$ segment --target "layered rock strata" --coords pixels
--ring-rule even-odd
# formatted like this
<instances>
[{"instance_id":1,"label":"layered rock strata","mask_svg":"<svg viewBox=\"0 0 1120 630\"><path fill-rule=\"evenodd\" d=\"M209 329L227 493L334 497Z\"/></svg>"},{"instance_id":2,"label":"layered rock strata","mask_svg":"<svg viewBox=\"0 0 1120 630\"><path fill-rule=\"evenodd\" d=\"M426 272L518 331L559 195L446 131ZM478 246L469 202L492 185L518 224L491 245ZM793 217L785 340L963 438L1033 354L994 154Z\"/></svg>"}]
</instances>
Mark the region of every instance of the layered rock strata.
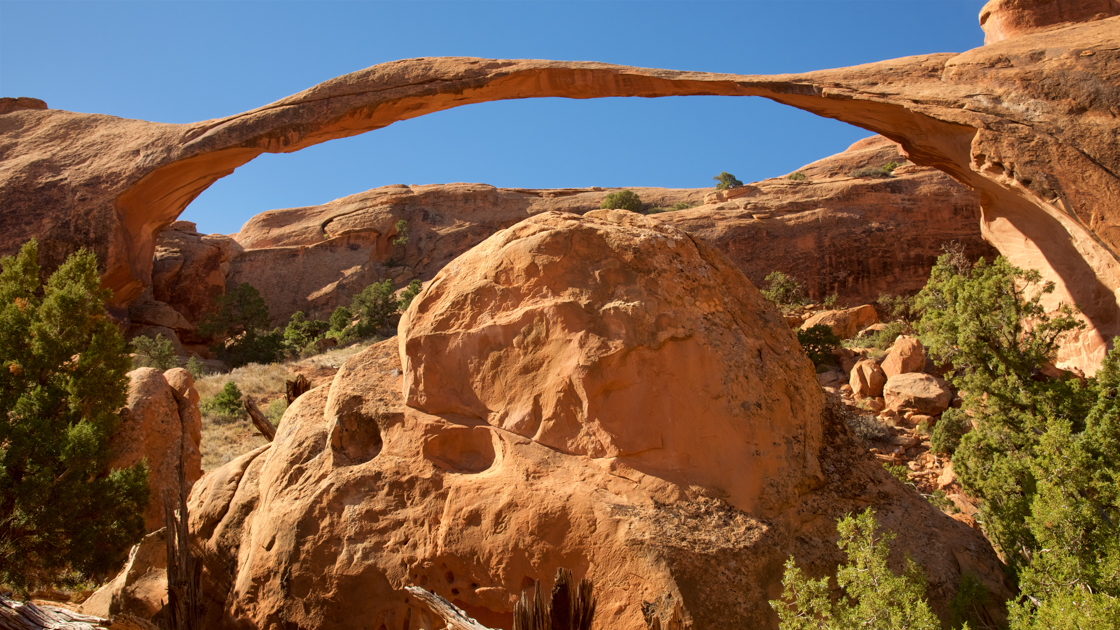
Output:
<instances>
[{"instance_id":1,"label":"layered rock strata","mask_svg":"<svg viewBox=\"0 0 1120 630\"><path fill-rule=\"evenodd\" d=\"M796 277L814 300L835 293L848 303L867 303L885 292L895 294L915 291L927 282L929 271L945 244L958 242L969 259L998 254L979 236L979 198L933 168L904 165L887 179L852 178L851 171L895 161L904 162L897 144L878 135L858 142L845 151L801 168L806 180L777 178L751 184L718 199L710 189L634 188L648 210L683 204L692 208L657 214L655 218L705 238L727 255L757 285L774 270ZM429 280L450 261L494 233L530 216L550 211L584 213L597 209L610 189L503 190L477 183L423 186L389 186L342 198L320 206L269 211L253 217L234 238L245 251L232 259L227 284L231 287L247 281L262 293L277 324L298 310L323 318L370 283L391 278L399 287L415 277ZM159 270L164 250L190 252L176 242L191 235L172 229L166 245L160 236L156 266ZM155 275L155 295L176 295L178 277ZM408 224L408 243L394 246L400 220ZM215 262L185 263L219 273Z\"/></svg>"},{"instance_id":2,"label":"layered rock strata","mask_svg":"<svg viewBox=\"0 0 1120 630\"><path fill-rule=\"evenodd\" d=\"M496 234L441 271L407 311L399 335L350 358L331 383L301 396L285 413L275 441L203 477L190 497L191 531L203 560L211 626L349 628L357 618L375 628L434 627L428 612L402 589L417 584L441 594L490 627L508 627L517 593L539 578L548 586L559 565L593 579L600 599L594 627L645 630L649 614L663 617L680 605L688 627L777 627L767 600L780 594L781 565L790 554L814 576L833 570L840 558L834 542L836 517L873 504L881 524L899 534L892 562L901 567L905 548L927 572L933 604L943 614L964 570L977 573L1000 602L1007 594L994 553L980 534L942 515L864 456L833 407L825 407L810 364L780 316L718 250L671 226L629 212L597 211L583 216L547 212Z\"/></svg>"}]
</instances>

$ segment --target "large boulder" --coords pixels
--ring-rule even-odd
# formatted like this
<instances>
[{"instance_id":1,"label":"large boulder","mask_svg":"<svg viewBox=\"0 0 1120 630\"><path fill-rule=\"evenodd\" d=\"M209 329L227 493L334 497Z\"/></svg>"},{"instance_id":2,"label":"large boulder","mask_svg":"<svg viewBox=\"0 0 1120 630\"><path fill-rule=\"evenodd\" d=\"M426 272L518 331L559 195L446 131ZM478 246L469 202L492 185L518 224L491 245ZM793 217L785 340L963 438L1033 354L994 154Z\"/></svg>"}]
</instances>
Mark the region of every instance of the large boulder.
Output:
<instances>
[{"instance_id":1,"label":"large boulder","mask_svg":"<svg viewBox=\"0 0 1120 630\"><path fill-rule=\"evenodd\" d=\"M944 380L922 373L905 373L889 378L886 382L883 395L888 408L901 413L909 411L918 414L937 416L948 408L952 399L952 390Z\"/></svg>"},{"instance_id":2,"label":"large boulder","mask_svg":"<svg viewBox=\"0 0 1120 630\"><path fill-rule=\"evenodd\" d=\"M810 317L802 323L801 329L806 330L817 325L827 325L835 335L842 339L851 339L862 329L878 322L878 316L873 306L865 305L856 307L847 309L823 311Z\"/></svg>"},{"instance_id":3,"label":"large boulder","mask_svg":"<svg viewBox=\"0 0 1120 630\"><path fill-rule=\"evenodd\" d=\"M646 614L663 618L678 605L694 627L777 627L776 615L766 602L780 591L781 566L791 553L814 575L834 570L841 556L833 543L836 517L871 504L927 573L933 605L945 613L964 566L978 573L1000 602L1007 594L996 556L980 535L945 517L862 455L839 415L822 401L812 368L779 315L725 258L707 244L648 218L622 211L597 211L584 217L550 212L498 233L442 270L403 317L399 335L348 358L331 383L300 396L285 413L275 441L212 472L197 483L190 500L191 532L203 562L209 628L280 627L351 628L356 618L376 628L435 627L436 619L403 589L417 584L444 596L489 627L510 627L513 605L522 589L540 578L547 590L558 566L593 580L599 600L595 629L646 630Z\"/></svg>"},{"instance_id":4,"label":"large boulder","mask_svg":"<svg viewBox=\"0 0 1120 630\"><path fill-rule=\"evenodd\" d=\"M169 371L182 393L171 386L160 371L150 368L140 368L129 372L130 380L127 405L120 412L121 422L110 441L112 456L109 468L126 468L142 460L147 462L151 502L144 515L146 531L151 532L164 526L164 497L168 492L177 502L180 492L180 469L183 474L186 492L201 475L200 442L200 424L197 407L198 396L187 372L179 368Z\"/></svg>"},{"instance_id":5,"label":"large boulder","mask_svg":"<svg viewBox=\"0 0 1120 630\"><path fill-rule=\"evenodd\" d=\"M856 362L850 373L849 382L853 395L857 398L877 398L883 396L883 389L888 377L873 359L864 359Z\"/></svg>"},{"instance_id":6,"label":"large boulder","mask_svg":"<svg viewBox=\"0 0 1120 630\"><path fill-rule=\"evenodd\" d=\"M922 372L926 364L926 355L924 347L919 340L913 337L903 335L898 337L891 346L886 357L882 361L881 367L887 378L907 373Z\"/></svg>"}]
</instances>

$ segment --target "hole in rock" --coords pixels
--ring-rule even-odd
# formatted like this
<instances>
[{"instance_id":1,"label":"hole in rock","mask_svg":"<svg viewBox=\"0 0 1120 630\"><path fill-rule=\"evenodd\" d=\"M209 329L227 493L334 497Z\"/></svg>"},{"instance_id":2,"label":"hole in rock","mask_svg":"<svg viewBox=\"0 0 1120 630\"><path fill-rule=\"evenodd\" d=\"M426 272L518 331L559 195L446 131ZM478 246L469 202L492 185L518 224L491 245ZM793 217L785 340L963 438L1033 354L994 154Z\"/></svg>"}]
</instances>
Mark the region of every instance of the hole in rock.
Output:
<instances>
[{"instance_id":1,"label":"hole in rock","mask_svg":"<svg viewBox=\"0 0 1120 630\"><path fill-rule=\"evenodd\" d=\"M492 432L489 428L452 426L444 429L429 439L424 445L423 450L424 456L439 468L448 472L459 473L477 474L489 469L494 462L496 455Z\"/></svg>"}]
</instances>

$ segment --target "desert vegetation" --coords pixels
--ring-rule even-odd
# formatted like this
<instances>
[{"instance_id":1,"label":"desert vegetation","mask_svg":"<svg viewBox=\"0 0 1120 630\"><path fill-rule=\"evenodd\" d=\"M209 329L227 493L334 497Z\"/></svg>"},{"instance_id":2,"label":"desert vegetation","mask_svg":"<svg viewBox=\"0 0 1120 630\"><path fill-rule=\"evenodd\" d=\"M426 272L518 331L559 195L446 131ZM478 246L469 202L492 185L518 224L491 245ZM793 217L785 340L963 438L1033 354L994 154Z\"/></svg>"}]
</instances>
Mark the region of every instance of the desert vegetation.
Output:
<instances>
[{"instance_id":1,"label":"desert vegetation","mask_svg":"<svg viewBox=\"0 0 1120 630\"><path fill-rule=\"evenodd\" d=\"M144 535L142 512L148 503L147 470L143 463L110 471L110 438L119 421L117 410L125 404L130 364L122 335L105 314L103 305L110 293L102 288L94 254L84 249L73 255L42 285L36 241L31 241L15 256L0 259L0 509L0 581L25 594L33 588L55 584L70 585L101 578L120 567L130 547Z\"/></svg>"},{"instance_id":2,"label":"desert vegetation","mask_svg":"<svg viewBox=\"0 0 1120 630\"><path fill-rule=\"evenodd\" d=\"M643 204L639 196L631 190L627 189L610 193L604 198L600 206L601 209L622 209L634 212L640 212Z\"/></svg>"},{"instance_id":3,"label":"desert vegetation","mask_svg":"<svg viewBox=\"0 0 1120 630\"><path fill-rule=\"evenodd\" d=\"M950 245L932 270L929 284L914 298L886 296L879 303L896 320L861 338L843 341L846 347L889 349L901 332L914 331L961 396L961 407L946 409L932 429L924 419L916 431L929 437L931 452L949 456L962 488L980 507L975 519L1003 557L1020 594L1008 603L1011 629L1058 628L1110 628L1120 626L1120 467L1112 454L1120 443L1120 412L1115 393L1120 385L1120 352L1111 351L1095 378L1083 378L1052 368L1062 338L1083 326L1071 305L1047 311L1041 299L1055 289L1034 271L1016 268L1002 258L970 264ZM885 628L938 627L926 617L924 582L912 566L898 577L876 563L887 553L890 533L877 534L868 512L839 522L840 544L850 558L833 578L807 579L791 561L786 565L783 598L773 602L785 629L867 627ZM977 582L964 580L953 606L953 628L985 623L973 613L972 600L987 596ZM872 414L851 413L848 426L867 443L883 441L885 428ZM814 326L797 334L808 354L818 366L830 347L821 343L825 327ZM917 490L912 472L904 466L884 464L890 474ZM936 507L952 513L958 508L939 490L925 495ZM834 583L844 595L830 598Z\"/></svg>"}]
</instances>

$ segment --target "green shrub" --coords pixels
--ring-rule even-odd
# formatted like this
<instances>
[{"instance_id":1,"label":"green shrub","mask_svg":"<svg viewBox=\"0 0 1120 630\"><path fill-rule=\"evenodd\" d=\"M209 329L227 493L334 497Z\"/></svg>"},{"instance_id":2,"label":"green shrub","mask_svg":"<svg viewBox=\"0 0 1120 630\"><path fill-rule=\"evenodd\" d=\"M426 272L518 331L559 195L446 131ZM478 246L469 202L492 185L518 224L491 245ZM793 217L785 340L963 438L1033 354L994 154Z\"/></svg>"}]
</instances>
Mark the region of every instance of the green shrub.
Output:
<instances>
[{"instance_id":1,"label":"green shrub","mask_svg":"<svg viewBox=\"0 0 1120 630\"><path fill-rule=\"evenodd\" d=\"M918 316L917 306L915 297L911 297L881 293L876 300L876 310L882 320L892 320L908 322L914 321Z\"/></svg>"},{"instance_id":2,"label":"green shrub","mask_svg":"<svg viewBox=\"0 0 1120 630\"><path fill-rule=\"evenodd\" d=\"M720 172L722 173L712 178L718 182L716 186L716 190L723 190L737 188L743 186L743 183L730 173L724 172Z\"/></svg>"},{"instance_id":3,"label":"green shrub","mask_svg":"<svg viewBox=\"0 0 1120 630\"><path fill-rule=\"evenodd\" d=\"M832 309L835 305L838 300L838 293L834 293L827 296L823 299L823 306L827 309Z\"/></svg>"},{"instance_id":4,"label":"green shrub","mask_svg":"<svg viewBox=\"0 0 1120 630\"><path fill-rule=\"evenodd\" d=\"M883 463L883 467L886 471L905 485L908 485L912 483L908 476L909 470L903 465L887 463Z\"/></svg>"},{"instance_id":5,"label":"green shrub","mask_svg":"<svg viewBox=\"0 0 1120 630\"><path fill-rule=\"evenodd\" d=\"M885 172L880 169L872 167L861 167L850 172L850 177L857 178L888 178L891 176L889 172Z\"/></svg>"},{"instance_id":6,"label":"green shrub","mask_svg":"<svg viewBox=\"0 0 1120 630\"><path fill-rule=\"evenodd\" d=\"M120 421L118 410L126 404L130 362L123 337L102 306L112 292L102 288L95 255L84 248L68 258L42 286L36 241L29 241L16 256L0 258L0 562L0 581L26 596L31 589L53 585L67 586L118 571L132 545L142 539L149 496L147 467L142 463L108 471L111 454L109 440Z\"/></svg>"},{"instance_id":7,"label":"green shrub","mask_svg":"<svg viewBox=\"0 0 1120 630\"><path fill-rule=\"evenodd\" d=\"M601 209L622 209L634 212L639 212L642 206L642 202L637 194L629 190L620 190L622 191L612 192L605 197L600 206Z\"/></svg>"},{"instance_id":8,"label":"green shrub","mask_svg":"<svg viewBox=\"0 0 1120 630\"><path fill-rule=\"evenodd\" d=\"M787 179L798 182L802 182L807 180L807 176L803 173L799 171L800 172L795 172L789 175Z\"/></svg>"},{"instance_id":9,"label":"green shrub","mask_svg":"<svg viewBox=\"0 0 1120 630\"><path fill-rule=\"evenodd\" d=\"M396 235L391 241L393 246L404 246L409 242L410 228L408 222L404 219L400 219L395 223Z\"/></svg>"},{"instance_id":10,"label":"green shrub","mask_svg":"<svg viewBox=\"0 0 1120 630\"><path fill-rule=\"evenodd\" d=\"M306 349L314 345L330 328L330 323L323 320L308 319L301 310L293 314L284 331L284 343L289 353L299 355Z\"/></svg>"},{"instance_id":11,"label":"green shrub","mask_svg":"<svg viewBox=\"0 0 1120 630\"><path fill-rule=\"evenodd\" d=\"M194 380L198 380L206 376L207 374L203 364L197 357L191 356L187 362L185 368L191 375Z\"/></svg>"},{"instance_id":12,"label":"green shrub","mask_svg":"<svg viewBox=\"0 0 1120 630\"><path fill-rule=\"evenodd\" d=\"M288 407L287 399L283 398L272 399L263 411L265 416L274 427L279 425L284 413Z\"/></svg>"},{"instance_id":13,"label":"green shrub","mask_svg":"<svg viewBox=\"0 0 1120 630\"><path fill-rule=\"evenodd\" d=\"M937 454L952 455L960 444L961 438L972 428L967 415L958 409L949 408L945 411L934 427L930 439L932 451Z\"/></svg>"},{"instance_id":14,"label":"green shrub","mask_svg":"<svg viewBox=\"0 0 1120 630\"><path fill-rule=\"evenodd\" d=\"M900 164L890 161L878 167L864 167L856 169L850 173L850 177L861 178L889 178L893 172Z\"/></svg>"},{"instance_id":15,"label":"green shrub","mask_svg":"<svg viewBox=\"0 0 1120 630\"><path fill-rule=\"evenodd\" d=\"M807 329L797 331L797 339L815 366L829 365L834 364L836 359L832 351L840 345L841 340L836 336L828 325L818 324Z\"/></svg>"},{"instance_id":16,"label":"green shrub","mask_svg":"<svg viewBox=\"0 0 1120 630\"><path fill-rule=\"evenodd\" d=\"M853 339L845 340L843 345L846 347L854 347L867 348L885 351L889 349L906 328L902 322L891 322L881 329Z\"/></svg>"},{"instance_id":17,"label":"green shrub","mask_svg":"<svg viewBox=\"0 0 1120 630\"><path fill-rule=\"evenodd\" d=\"M353 315L350 309L345 306L338 306L332 314L329 320L329 333L335 333L335 336L342 333L353 321Z\"/></svg>"},{"instance_id":18,"label":"green shrub","mask_svg":"<svg viewBox=\"0 0 1120 630\"><path fill-rule=\"evenodd\" d=\"M403 312L408 309L414 299L422 290L422 282L418 279L413 279L405 289L400 293L400 299L399 310Z\"/></svg>"},{"instance_id":19,"label":"green shrub","mask_svg":"<svg viewBox=\"0 0 1120 630\"><path fill-rule=\"evenodd\" d=\"M398 312L400 303L395 297L392 283L389 279L369 285L353 298L350 310L359 321L354 327L353 334L358 338L364 338L372 336L389 325L391 316Z\"/></svg>"},{"instance_id":20,"label":"green shrub","mask_svg":"<svg viewBox=\"0 0 1120 630\"><path fill-rule=\"evenodd\" d=\"M199 333L216 341L211 347L221 360L234 367L251 363L271 363L279 360L284 352L284 331L266 332L271 323L267 305L256 289L247 283L243 283L217 300L218 311L204 319L199 328Z\"/></svg>"},{"instance_id":21,"label":"green shrub","mask_svg":"<svg viewBox=\"0 0 1120 630\"><path fill-rule=\"evenodd\" d=\"M796 279L779 271L774 271L766 276L765 280L768 286L761 290L762 295L768 300L784 311L801 306L803 302L803 291Z\"/></svg>"},{"instance_id":22,"label":"green shrub","mask_svg":"<svg viewBox=\"0 0 1120 630\"><path fill-rule=\"evenodd\" d=\"M130 344L135 355L134 362L137 367L148 367L165 371L179 365L178 357L172 342L162 334L157 334L155 339L141 335L134 338Z\"/></svg>"},{"instance_id":23,"label":"green shrub","mask_svg":"<svg viewBox=\"0 0 1120 630\"><path fill-rule=\"evenodd\" d=\"M941 630L940 622L932 613L925 599L926 583L919 567L908 557L903 575L896 575L889 569L887 561L894 536L892 532L880 532L874 520L874 512L868 508L860 515L841 518L836 526L840 536L837 544L847 557L846 563L839 567L835 580L840 592L835 595L828 576L815 580L805 577L791 556L785 564L782 598L768 602L778 615L781 630L805 630L826 628L830 630L882 629L887 630Z\"/></svg>"},{"instance_id":24,"label":"green shrub","mask_svg":"<svg viewBox=\"0 0 1120 630\"><path fill-rule=\"evenodd\" d=\"M232 381L228 381L220 392L212 398L203 402L200 406L205 413L231 418L241 418L244 413L242 394L236 383Z\"/></svg>"},{"instance_id":25,"label":"green shrub","mask_svg":"<svg viewBox=\"0 0 1120 630\"><path fill-rule=\"evenodd\" d=\"M217 312L207 316L200 324L198 330L201 335L223 340L235 337L246 332L254 332L268 329L272 325L267 305L256 288L247 283L243 283L224 295L216 298Z\"/></svg>"}]
</instances>

